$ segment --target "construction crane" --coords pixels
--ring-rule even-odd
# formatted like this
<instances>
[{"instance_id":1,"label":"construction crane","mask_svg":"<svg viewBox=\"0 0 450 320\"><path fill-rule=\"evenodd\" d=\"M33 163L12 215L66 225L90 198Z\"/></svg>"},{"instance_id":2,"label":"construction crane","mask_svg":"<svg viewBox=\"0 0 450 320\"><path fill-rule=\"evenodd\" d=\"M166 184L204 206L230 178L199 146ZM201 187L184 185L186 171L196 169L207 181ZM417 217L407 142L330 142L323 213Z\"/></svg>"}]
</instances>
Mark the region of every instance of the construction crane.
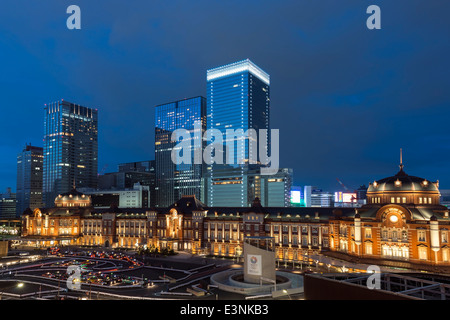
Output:
<instances>
[{"instance_id":1,"label":"construction crane","mask_svg":"<svg viewBox=\"0 0 450 320\"><path fill-rule=\"evenodd\" d=\"M98 174L98 176L103 175L105 172L108 166L108 164L105 164L101 170Z\"/></svg>"},{"instance_id":2,"label":"construction crane","mask_svg":"<svg viewBox=\"0 0 450 320\"><path fill-rule=\"evenodd\" d=\"M346 191L350 191L337 177L336 179L339 183L339 184L343 186L343 187Z\"/></svg>"},{"instance_id":3,"label":"construction crane","mask_svg":"<svg viewBox=\"0 0 450 320\"><path fill-rule=\"evenodd\" d=\"M351 191L350 191L337 177L336 179L343 188L348 192L353 192ZM352 194L351 201L351 202L355 202L357 201L357 197L356 197L353 195Z\"/></svg>"}]
</instances>

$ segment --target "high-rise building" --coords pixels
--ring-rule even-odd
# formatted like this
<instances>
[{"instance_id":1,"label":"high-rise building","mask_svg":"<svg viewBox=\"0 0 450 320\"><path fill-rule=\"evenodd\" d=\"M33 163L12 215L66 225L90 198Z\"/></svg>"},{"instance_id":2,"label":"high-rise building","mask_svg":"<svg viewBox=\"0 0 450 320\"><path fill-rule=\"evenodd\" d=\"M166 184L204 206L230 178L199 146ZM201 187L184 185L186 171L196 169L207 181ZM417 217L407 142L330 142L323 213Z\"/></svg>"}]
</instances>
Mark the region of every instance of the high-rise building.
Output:
<instances>
[{"instance_id":1,"label":"high-rise building","mask_svg":"<svg viewBox=\"0 0 450 320\"><path fill-rule=\"evenodd\" d=\"M293 179L293 168L280 168L276 174L272 175L261 175L262 180L261 189L261 204L266 207L289 207L291 199L291 191Z\"/></svg>"},{"instance_id":2,"label":"high-rise building","mask_svg":"<svg viewBox=\"0 0 450 320\"><path fill-rule=\"evenodd\" d=\"M17 205L16 194L11 191L11 188L7 188L6 192L2 194L0 194L0 218L3 219L13 219L17 217L16 210Z\"/></svg>"},{"instance_id":3,"label":"high-rise building","mask_svg":"<svg viewBox=\"0 0 450 320\"><path fill-rule=\"evenodd\" d=\"M234 154L228 157L228 161L224 158L224 164L214 164L206 166L205 177L205 201L210 206L239 206L246 207L252 205L254 193L250 192L252 182L249 178L249 172L254 170L258 171L260 165L249 163L250 154L258 154L258 150L252 150L253 146L247 138L243 143L238 143L238 138L225 136L228 129L241 129L245 132L249 129L255 129L258 134L260 129L270 129L270 76L250 60L248 59L208 70L207 75L207 129L217 129L223 134L224 154L228 154L230 150L229 146L233 145ZM266 139L268 148L270 145L270 135L268 134ZM243 164L238 163L238 159L245 159Z\"/></svg>"},{"instance_id":4,"label":"high-rise building","mask_svg":"<svg viewBox=\"0 0 450 320\"><path fill-rule=\"evenodd\" d=\"M334 196L331 192L327 192L312 186L305 186L304 189L304 197L305 207L333 207L334 205Z\"/></svg>"},{"instance_id":5,"label":"high-rise building","mask_svg":"<svg viewBox=\"0 0 450 320\"><path fill-rule=\"evenodd\" d=\"M146 161L132 162L119 164L119 172L116 177L117 185L121 184L121 181L124 181L122 188L130 188L130 182L137 183L139 183L143 186L149 186L149 195L150 201L149 206L153 208L156 204L156 160L148 160Z\"/></svg>"},{"instance_id":6,"label":"high-rise building","mask_svg":"<svg viewBox=\"0 0 450 320\"><path fill-rule=\"evenodd\" d=\"M151 173L147 172L128 171L124 172L115 172L107 173L98 177L98 189L103 190L109 190L107 189L117 190L131 188L137 183L141 184L140 185L152 187L155 183L155 175Z\"/></svg>"},{"instance_id":7,"label":"high-rise building","mask_svg":"<svg viewBox=\"0 0 450 320\"><path fill-rule=\"evenodd\" d=\"M203 161L195 161L193 151L196 137L195 128L197 122L201 129L200 135L203 135L206 119L206 98L199 96L197 97L177 101L170 103L159 105L155 107L155 152L156 174L156 206L161 207L165 207L170 205L179 199L184 195L195 195L198 199L202 199L201 192ZM185 163L177 164L172 161L172 150L178 143L172 141L172 133L178 129L186 129L191 135L192 139L190 140L192 148L190 164ZM203 144L202 140L197 143Z\"/></svg>"},{"instance_id":8,"label":"high-rise building","mask_svg":"<svg viewBox=\"0 0 450 320\"><path fill-rule=\"evenodd\" d=\"M54 206L54 200L59 194L67 192L71 190L73 186L95 188L97 187L98 149L98 113L97 109L89 108L62 100L45 105L45 120L44 125L45 129L44 140L44 159L43 190L44 206L49 207Z\"/></svg>"},{"instance_id":9,"label":"high-rise building","mask_svg":"<svg viewBox=\"0 0 450 320\"><path fill-rule=\"evenodd\" d=\"M119 172L149 172L154 173L155 171L155 167L156 165L155 160L149 160L145 161L140 161L136 162L122 163L118 165Z\"/></svg>"},{"instance_id":10,"label":"high-rise building","mask_svg":"<svg viewBox=\"0 0 450 320\"><path fill-rule=\"evenodd\" d=\"M17 210L16 208L17 215L21 215L27 208L33 209L42 207L43 202L42 197L43 169L43 148L29 145L26 145L22 152L17 155L17 186L16 190L17 204Z\"/></svg>"},{"instance_id":11,"label":"high-rise building","mask_svg":"<svg viewBox=\"0 0 450 320\"><path fill-rule=\"evenodd\" d=\"M141 186L139 182L133 185L133 188L129 188L118 190L104 190L88 188L81 188L77 190L91 197L92 206L95 208L110 208L116 206L119 208L150 208L150 186Z\"/></svg>"}]
</instances>

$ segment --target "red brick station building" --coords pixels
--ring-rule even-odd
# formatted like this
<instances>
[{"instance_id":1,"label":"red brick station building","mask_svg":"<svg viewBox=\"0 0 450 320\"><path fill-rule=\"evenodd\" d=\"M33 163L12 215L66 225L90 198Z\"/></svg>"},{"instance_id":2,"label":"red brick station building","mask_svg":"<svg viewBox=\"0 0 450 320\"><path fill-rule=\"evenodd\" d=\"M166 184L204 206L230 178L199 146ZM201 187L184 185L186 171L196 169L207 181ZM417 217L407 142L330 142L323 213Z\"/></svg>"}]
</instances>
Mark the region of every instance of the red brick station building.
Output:
<instances>
[{"instance_id":1,"label":"red brick station building","mask_svg":"<svg viewBox=\"0 0 450 320\"><path fill-rule=\"evenodd\" d=\"M90 197L75 190L57 197L54 208L26 210L22 217L22 243L39 246L67 245L135 248L143 246L173 249L177 251L186 251L196 254L236 257L242 254L244 236L269 236L275 238L277 259L286 263L300 261L306 256L322 253L361 263L402 265L450 272L449 235L450 228L449 209L440 204L439 183L406 174L401 164L400 169L396 175L370 183L367 193L367 204L359 208L262 207L258 198L249 208L235 207L207 207L193 196L184 196L168 208L155 208L119 209L115 206L108 209L97 209L92 207Z\"/></svg>"}]
</instances>

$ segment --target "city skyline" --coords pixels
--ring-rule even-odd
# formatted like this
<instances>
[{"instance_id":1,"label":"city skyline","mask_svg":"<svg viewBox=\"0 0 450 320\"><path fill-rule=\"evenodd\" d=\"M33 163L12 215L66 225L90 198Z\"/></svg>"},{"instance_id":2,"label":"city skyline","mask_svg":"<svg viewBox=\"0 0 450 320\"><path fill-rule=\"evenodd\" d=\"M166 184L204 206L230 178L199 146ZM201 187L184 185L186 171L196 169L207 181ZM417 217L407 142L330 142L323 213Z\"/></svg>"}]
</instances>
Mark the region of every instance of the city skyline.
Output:
<instances>
[{"instance_id":1,"label":"city skyline","mask_svg":"<svg viewBox=\"0 0 450 320\"><path fill-rule=\"evenodd\" d=\"M449 301L450 297L450 97L449 1L263 0L186 0L152 1L145 0L3 1L0 7L0 127L3 134L0 143L0 301L104 301L153 304L169 318L187 316L290 317L306 303L334 300L348 309L363 301Z\"/></svg>"},{"instance_id":2,"label":"city skyline","mask_svg":"<svg viewBox=\"0 0 450 320\"><path fill-rule=\"evenodd\" d=\"M175 4L166 4L156 8L145 17L132 6L118 14L122 6L112 1L109 8L100 10L98 5L80 1L83 12L83 29L77 34L63 28L66 17L63 4L42 4L40 8L49 22L37 28L24 28L7 16L1 26L5 36L0 43L3 59L11 61L4 73L12 76L2 79L5 105L20 105L20 115L12 111L0 124L12 136L2 142L4 154L0 163L1 170L0 189L16 188L16 156L26 142L42 147L44 103L62 98L84 105L98 107L103 116L99 124L99 169L107 165L112 172L119 163L153 159L154 149L139 148L143 140L154 141L153 107L162 103L206 94L205 73L208 68L248 58L264 68L271 76L271 127L280 129L280 167L292 167L294 171L294 185L314 185L330 191L341 189L336 177L352 190L397 170L398 150L403 147L405 170L408 174L439 180L442 189L450 188L450 172L447 161L450 149L446 146L450 137L446 129L448 98L444 93L449 81L443 73L449 62L443 59L450 51L442 33L447 23L441 6L419 5L404 8L399 4L384 4L384 28L377 33L368 33L359 13L365 7L351 6L345 1L339 5L296 5L288 1L270 7L266 1L254 17L246 17L251 1L244 4L233 3L235 8L217 4L206 5L208 11L216 6L227 14L207 31L195 24L189 27L188 19L179 19L179 24L195 35L166 42L160 34L170 36L179 31L163 23ZM233 30L243 26L244 18L254 22L284 16L287 24L264 26L260 36L253 27L232 39ZM42 17L28 15L37 8L32 4L19 13L6 3L3 13L12 12L37 24ZM212 22L201 10L194 15L202 22ZM145 22L148 29L140 30L137 25L126 25L131 21ZM430 17L427 24L417 24L417 19L424 16ZM206 37L213 42L201 46L197 40ZM274 48L285 46L282 60ZM174 53L181 45L187 48L181 56ZM200 46L194 49L186 46L190 39ZM222 36L222 42L211 40L215 32ZM252 35L254 46L241 41ZM237 26L230 25L231 17L236 18ZM270 47L262 40L267 40L266 32L270 36ZM307 15L314 15L318 21L308 20ZM143 45L141 39L148 40L153 45ZM227 24L229 34L222 31ZM184 17L177 10L173 15ZM86 48L84 53L74 49ZM402 16L394 16L400 9ZM59 77L67 73L73 77ZM18 127L18 118L24 122ZM181 11L186 5L181 1Z\"/></svg>"}]
</instances>

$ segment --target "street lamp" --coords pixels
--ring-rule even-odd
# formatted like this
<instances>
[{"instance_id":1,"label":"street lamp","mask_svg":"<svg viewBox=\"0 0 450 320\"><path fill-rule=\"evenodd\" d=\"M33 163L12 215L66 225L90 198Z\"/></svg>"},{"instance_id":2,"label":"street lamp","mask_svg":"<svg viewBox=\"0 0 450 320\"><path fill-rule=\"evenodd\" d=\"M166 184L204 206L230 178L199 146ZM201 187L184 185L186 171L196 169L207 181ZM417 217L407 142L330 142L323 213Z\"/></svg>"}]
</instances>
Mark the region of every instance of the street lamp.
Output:
<instances>
[{"instance_id":1,"label":"street lamp","mask_svg":"<svg viewBox=\"0 0 450 320\"><path fill-rule=\"evenodd\" d=\"M3 291L0 294L0 300L2 300L3 295L4 291L3 290L9 289L14 287L21 288L24 286L24 283L20 282L20 283L9 286L1 290Z\"/></svg>"},{"instance_id":2,"label":"street lamp","mask_svg":"<svg viewBox=\"0 0 450 320\"><path fill-rule=\"evenodd\" d=\"M287 294L288 295L290 300L292 300L291 296L290 295L286 289L283 289L283 293Z\"/></svg>"}]
</instances>

